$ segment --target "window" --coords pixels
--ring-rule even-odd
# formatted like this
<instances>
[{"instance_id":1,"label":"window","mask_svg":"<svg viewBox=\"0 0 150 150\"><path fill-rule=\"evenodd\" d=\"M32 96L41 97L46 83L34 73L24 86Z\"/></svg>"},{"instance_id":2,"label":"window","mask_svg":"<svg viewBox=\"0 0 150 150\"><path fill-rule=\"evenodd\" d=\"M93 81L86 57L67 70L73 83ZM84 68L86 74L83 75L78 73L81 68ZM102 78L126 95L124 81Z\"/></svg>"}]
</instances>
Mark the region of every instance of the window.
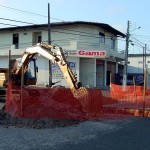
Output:
<instances>
[{"instance_id":1,"label":"window","mask_svg":"<svg viewBox=\"0 0 150 150\"><path fill-rule=\"evenodd\" d=\"M100 39L100 43L105 43L105 34L101 32L99 32Z\"/></svg>"},{"instance_id":2,"label":"window","mask_svg":"<svg viewBox=\"0 0 150 150\"><path fill-rule=\"evenodd\" d=\"M150 63L150 61L147 61L147 63Z\"/></svg>"},{"instance_id":3,"label":"window","mask_svg":"<svg viewBox=\"0 0 150 150\"><path fill-rule=\"evenodd\" d=\"M129 64L130 64L129 60L128 63Z\"/></svg>"},{"instance_id":4,"label":"window","mask_svg":"<svg viewBox=\"0 0 150 150\"><path fill-rule=\"evenodd\" d=\"M32 79L30 78L35 78L35 62L31 60L28 66L28 72L27 70L28 78Z\"/></svg>"},{"instance_id":5,"label":"window","mask_svg":"<svg viewBox=\"0 0 150 150\"><path fill-rule=\"evenodd\" d=\"M19 34L18 33L14 33L13 36L12 44L15 45L15 49L18 49L19 47Z\"/></svg>"},{"instance_id":6,"label":"window","mask_svg":"<svg viewBox=\"0 0 150 150\"><path fill-rule=\"evenodd\" d=\"M114 49L115 47L115 40L112 36L111 41L111 48Z\"/></svg>"},{"instance_id":7,"label":"window","mask_svg":"<svg viewBox=\"0 0 150 150\"><path fill-rule=\"evenodd\" d=\"M41 43L42 41L42 33L40 32L33 32L32 35L32 44L34 45L38 43Z\"/></svg>"},{"instance_id":8,"label":"window","mask_svg":"<svg viewBox=\"0 0 150 150\"><path fill-rule=\"evenodd\" d=\"M42 36L40 34L37 38L37 42L40 43L42 42Z\"/></svg>"}]
</instances>

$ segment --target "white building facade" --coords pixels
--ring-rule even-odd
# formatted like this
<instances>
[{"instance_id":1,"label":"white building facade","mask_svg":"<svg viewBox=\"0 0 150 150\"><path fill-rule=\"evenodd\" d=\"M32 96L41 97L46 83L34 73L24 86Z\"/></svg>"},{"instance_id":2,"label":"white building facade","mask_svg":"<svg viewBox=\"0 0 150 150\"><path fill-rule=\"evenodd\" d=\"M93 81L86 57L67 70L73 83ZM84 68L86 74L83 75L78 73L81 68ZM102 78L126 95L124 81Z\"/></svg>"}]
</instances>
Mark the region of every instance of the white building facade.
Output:
<instances>
[{"instance_id":1,"label":"white building facade","mask_svg":"<svg viewBox=\"0 0 150 150\"><path fill-rule=\"evenodd\" d=\"M109 85L110 79L110 74L112 74L112 80L114 79L113 74L118 73L118 62L123 61L124 59L124 51L118 51L118 36L125 37L125 35L119 31L106 24L89 22L76 21L74 22L65 22L51 23L51 44L61 46L67 54L67 60L71 68L77 77L78 81L82 82L83 86L86 86L100 88ZM40 25L34 25L18 27L2 28L0 30L0 68L8 68L8 58L9 50L11 50L11 59L15 59L21 56L26 48L35 45L36 43L43 42L48 43L48 24L42 24ZM37 85L42 85L44 86L49 83L49 60L41 56L37 56L38 76ZM56 64L52 64L52 82L59 82L55 85L62 85L68 87L68 86L60 70Z\"/></svg>"},{"instance_id":2,"label":"white building facade","mask_svg":"<svg viewBox=\"0 0 150 150\"><path fill-rule=\"evenodd\" d=\"M129 54L128 57L128 70L127 68L128 73L133 74L144 74L145 72L145 68L147 72L146 75L147 73L147 79L146 77L147 82L147 86L150 86L150 54L145 55L141 54Z\"/></svg>"}]
</instances>

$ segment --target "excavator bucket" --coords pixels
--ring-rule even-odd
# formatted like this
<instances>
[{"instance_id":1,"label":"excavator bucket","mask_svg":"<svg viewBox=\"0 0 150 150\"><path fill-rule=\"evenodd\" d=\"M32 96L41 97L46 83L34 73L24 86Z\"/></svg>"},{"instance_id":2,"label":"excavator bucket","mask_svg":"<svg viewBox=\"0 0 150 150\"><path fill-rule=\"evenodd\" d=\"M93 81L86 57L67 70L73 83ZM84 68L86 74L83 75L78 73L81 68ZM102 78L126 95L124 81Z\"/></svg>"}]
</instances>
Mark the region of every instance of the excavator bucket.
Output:
<instances>
[{"instance_id":1,"label":"excavator bucket","mask_svg":"<svg viewBox=\"0 0 150 150\"><path fill-rule=\"evenodd\" d=\"M89 118L90 116L90 118L94 116L99 116L102 112L102 95L101 91L97 89L93 89L82 87L81 87L73 93L73 95L76 99L77 100L79 101L82 107L82 111L84 112L86 117Z\"/></svg>"}]
</instances>

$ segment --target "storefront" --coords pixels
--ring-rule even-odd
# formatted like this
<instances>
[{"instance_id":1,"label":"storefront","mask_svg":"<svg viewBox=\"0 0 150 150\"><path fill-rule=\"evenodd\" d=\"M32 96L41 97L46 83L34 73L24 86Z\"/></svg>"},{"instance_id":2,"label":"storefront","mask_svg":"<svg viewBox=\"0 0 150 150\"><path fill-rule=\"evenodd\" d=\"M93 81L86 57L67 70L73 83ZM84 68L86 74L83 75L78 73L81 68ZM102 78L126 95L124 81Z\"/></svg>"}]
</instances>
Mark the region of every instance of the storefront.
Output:
<instances>
[{"instance_id":1,"label":"storefront","mask_svg":"<svg viewBox=\"0 0 150 150\"><path fill-rule=\"evenodd\" d=\"M109 86L110 82L110 76L112 81L113 80L115 79L114 74L118 71L117 67L118 67L116 62L114 61L110 61L110 60L107 56L106 51L98 51L80 50L76 50L78 51L73 50L69 51L66 50L67 56L68 54L67 60L70 66L74 73L77 77L78 81L82 82L83 87L84 86L91 87L95 87L100 88L105 86ZM53 82L57 82L59 81L58 85L68 86L60 70L56 64L53 64L52 69L53 78Z\"/></svg>"}]
</instances>

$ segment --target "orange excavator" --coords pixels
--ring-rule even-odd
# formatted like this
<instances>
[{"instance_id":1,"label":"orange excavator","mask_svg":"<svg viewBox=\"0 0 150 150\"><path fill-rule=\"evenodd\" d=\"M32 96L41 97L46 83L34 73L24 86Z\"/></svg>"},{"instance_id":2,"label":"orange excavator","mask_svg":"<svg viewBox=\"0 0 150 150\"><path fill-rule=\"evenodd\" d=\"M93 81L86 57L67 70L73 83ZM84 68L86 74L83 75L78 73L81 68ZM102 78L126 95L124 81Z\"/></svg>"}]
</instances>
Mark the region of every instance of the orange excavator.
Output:
<instances>
[{"instance_id":1,"label":"orange excavator","mask_svg":"<svg viewBox=\"0 0 150 150\"><path fill-rule=\"evenodd\" d=\"M77 81L77 79L66 60L66 58L65 56L62 48L58 46L40 43L38 43L38 44L32 47L27 48L24 52L21 58L17 59L13 67L10 72L10 80L12 85L21 85L22 78L23 76L23 84L26 85L36 85L37 78L36 77L37 68L36 65L36 59L34 59L35 54L39 54L51 61L52 63L56 63L58 65L62 72L75 98L81 98L84 96L88 93L86 88L82 87L81 83ZM32 63L32 70L29 71L29 64L31 65Z\"/></svg>"}]
</instances>

